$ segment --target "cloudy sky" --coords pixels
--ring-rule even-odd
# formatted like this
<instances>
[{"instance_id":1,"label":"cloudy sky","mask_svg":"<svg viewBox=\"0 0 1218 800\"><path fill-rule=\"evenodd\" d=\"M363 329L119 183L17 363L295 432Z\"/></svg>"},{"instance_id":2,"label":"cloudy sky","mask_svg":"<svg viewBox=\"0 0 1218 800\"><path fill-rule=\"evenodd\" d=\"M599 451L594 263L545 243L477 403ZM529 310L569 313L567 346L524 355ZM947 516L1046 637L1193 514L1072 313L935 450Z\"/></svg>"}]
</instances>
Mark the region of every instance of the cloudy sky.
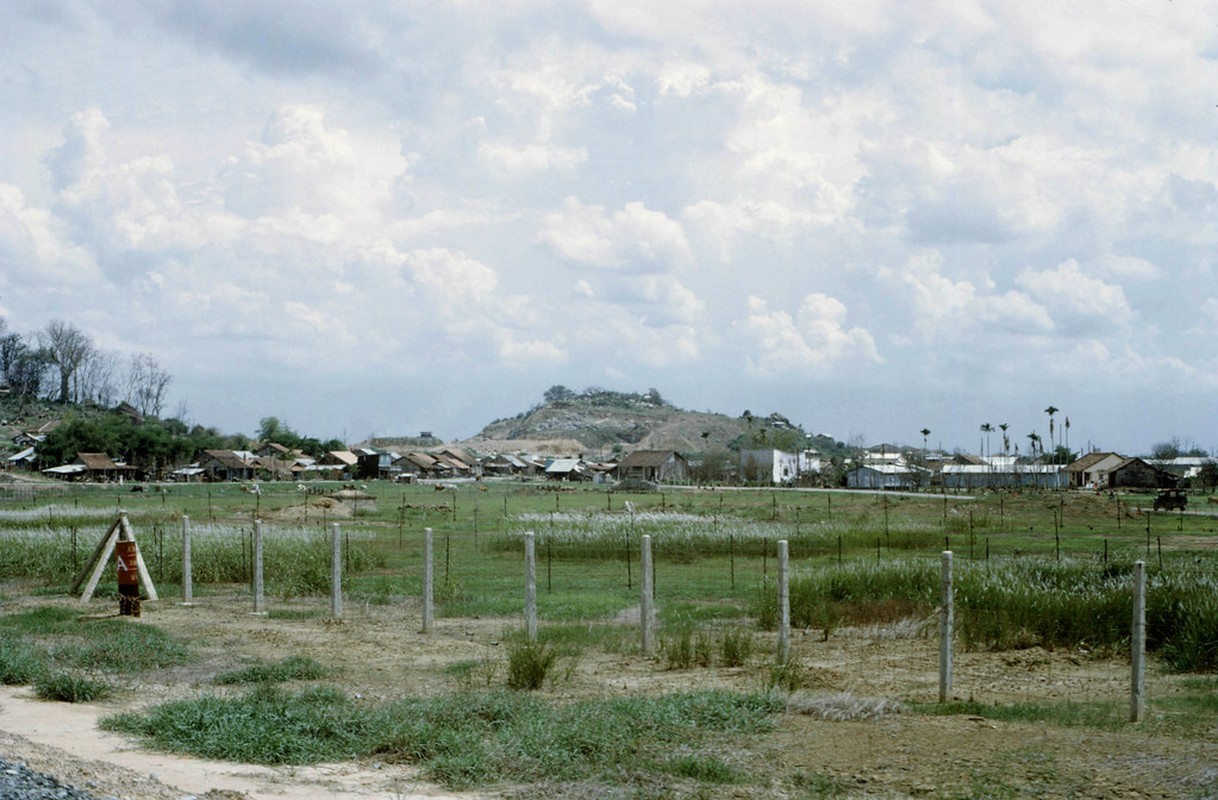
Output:
<instances>
[{"instance_id":1,"label":"cloudy sky","mask_svg":"<svg viewBox=\"0 0 1218 800\"><path fill-rule=\"evenodd\" d=\"M1025 449L1029 431L1048 437L1047 405L1071 419L1071 446L1142 452L1169 438L1218 449L1218 5L1192 0L981 2L592 0L588 2L119 0L7 0L0 11L0 312L19 333L70 320L110 352L149 352L174 376L166 409L226 432L253 432L271 414L304 433L349 439L430 431L451 439L472 435L490 420L528 409L551 384L639 391L654 387L677 406L732 414L782 412L811 431L854 440L912 443L977 450L981 423L1006 423Z\"/></svg>"}]
</instances>

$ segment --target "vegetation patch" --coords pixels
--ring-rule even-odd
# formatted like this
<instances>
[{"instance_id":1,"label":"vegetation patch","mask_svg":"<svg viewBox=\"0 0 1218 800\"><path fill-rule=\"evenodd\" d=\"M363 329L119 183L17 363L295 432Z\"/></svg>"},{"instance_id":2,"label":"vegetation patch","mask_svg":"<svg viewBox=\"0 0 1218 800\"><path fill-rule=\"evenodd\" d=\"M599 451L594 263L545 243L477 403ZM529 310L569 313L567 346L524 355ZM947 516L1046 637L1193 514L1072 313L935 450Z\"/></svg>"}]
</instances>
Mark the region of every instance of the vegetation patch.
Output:
<instances>
[{"instance_id":1,"label":"vegetation patch","mask_svg":"<svg viewBox=\"0 0 1218 800\"><path fill-rule=\"evenodd\" d=\"M1132 612L1133 581L1131 569L1072 560L1022 559L994 564L966 562L957 565L954 577L956 631L967 649L1010 649L1028 647L1128 650ZM887 616L928 614L939 602L940 582L938 565L928 560L900 560L879 564L852 563L843 567L824 567L796 576L790 583L791 626L829 630L843 619L877 621ZM1207 671L1218 668L1218 582L1212 574L1180 566L1169 566L1149 571L1147 593L1147 649L1159 652L1169 666L1179 671ZM758 593L754 608L761 627L772 629L777 626L777 599L772 586Z\"/></svg>"},{"instance_id":2,"label":"vegetation patch","mask_svg":"<svg viewBox=\"0 0 1218 800\"><path fill-rule=\"evenodd\" d=\"M83 618L71 610L54 606L45 606L0 617L0 682L9 685L35 685L40 696L76 702L100 698L111 689L110 685L84 677L83 673L125 674L187 663L193 656L187 646L153 625L116 618L101 619Z\"/></svg>"},{"instance_id":3,"label":"vegetation patch","mask_svg":"<svg viewBox=\"0 0 1218 800\"><path fill-rule=\"evenodd\" d=\"M107 698L113 694L113 687L106 681L70 671L58 671L41 675L34 683L35 692L39 699L72 703L90 702Z\"/></svg>"},{"instance_id":4,"label":"vegetation patch","mask_svg":"<svg viewBox=\"0 0 1218 800\"><path fill-rule=\"evenodd\" d=\"M257 664L247 667L218 674L212 681L218 685L227 685L317 680L327 676L332 672L312 658L301 656L292 656L270 664Z\"/></svg>"},{"instance_id":5,"label":"vegetation patch","mask_svg":"<svg viewBox=\"0 0 1218 800\"><path fill-rule=\"evenodd\" d=\"M658 696L585 701L566 705L548 704L529 693L507 692L462 693L433 698L412 698L375 708L362 705L335 689L320 687L292 693L264 684L237 698L208 697L164 704L143 712L115 715L101 720L102 728L139 736L158 749L232 761L272 764L302 764L334 759L371 757L420 765L429 778L454 789L508 782L611 780L622 765L714 783L736 782L742 775L716 757L732 739L770 731L784 703L774 695L724 692L691 692ZM674 749L684 754L672 760Z\"/></svg>"}]
</instances>

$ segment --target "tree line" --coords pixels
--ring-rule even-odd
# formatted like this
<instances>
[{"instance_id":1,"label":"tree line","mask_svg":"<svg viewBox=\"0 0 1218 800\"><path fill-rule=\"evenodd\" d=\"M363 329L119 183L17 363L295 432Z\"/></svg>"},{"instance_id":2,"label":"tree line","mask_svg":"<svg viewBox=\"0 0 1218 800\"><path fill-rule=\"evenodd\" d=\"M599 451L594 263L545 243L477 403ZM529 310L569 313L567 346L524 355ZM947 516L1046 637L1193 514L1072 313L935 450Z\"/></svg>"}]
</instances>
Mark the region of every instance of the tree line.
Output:
<instances>
[{"instance_id":1,"label":"tree line","mask_svg":"<svg viewBox=\"0 0 1218 800\"><path fill-rule=\"evenodd\" d=\"M161 416L171 376L150 353L136 353L127 356L98 347L91 337L72 324L61 320L51 320L44 328L24 335L9 330L6 319L0 316L0 380L17 401L17 414L23 414L29 401L42 399L63 404L95 404L107 409L125 401L143 415Z\"/></svg>"}]
</instances>

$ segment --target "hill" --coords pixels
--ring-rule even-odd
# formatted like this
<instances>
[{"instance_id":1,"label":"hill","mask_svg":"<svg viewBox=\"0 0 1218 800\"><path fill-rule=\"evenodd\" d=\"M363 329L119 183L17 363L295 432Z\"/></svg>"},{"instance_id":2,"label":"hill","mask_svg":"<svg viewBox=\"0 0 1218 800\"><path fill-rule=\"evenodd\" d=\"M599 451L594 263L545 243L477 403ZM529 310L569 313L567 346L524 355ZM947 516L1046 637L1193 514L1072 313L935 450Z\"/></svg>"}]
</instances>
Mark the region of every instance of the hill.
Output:
<instances>
[{"instance_id":1,"label":"hill","mask_svg":"<svg viewBox=\"0 0 1218 800\"><path fill-rule=\"evenodd\" d=\"M827 437L812 437L778 413L758 418L746 411L740 417L681 409L665 401L654 388L644 393L615 392L593 387L578 393L557 385L546 392L543 402L513 417L492 421L478 434L460 444L481 451L583 452L593 456L648 449L673 450L688 454L756 447L795 449L814 447L824 452L838 445Z\"/></svg>"}]
</instances>

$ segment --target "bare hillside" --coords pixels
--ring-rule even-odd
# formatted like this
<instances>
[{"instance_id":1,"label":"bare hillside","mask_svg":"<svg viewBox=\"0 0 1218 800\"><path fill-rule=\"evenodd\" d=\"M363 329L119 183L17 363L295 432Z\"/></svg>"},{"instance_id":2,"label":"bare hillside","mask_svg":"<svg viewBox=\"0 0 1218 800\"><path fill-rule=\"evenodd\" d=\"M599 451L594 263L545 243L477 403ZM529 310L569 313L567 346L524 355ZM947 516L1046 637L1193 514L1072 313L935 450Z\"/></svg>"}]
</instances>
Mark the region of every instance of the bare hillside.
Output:
<instances>
[{"instance_id":1,"label":"bare hillside","mask_svg":"<svg viewBox=\"0 0 1218 800\"><path fill-rule=\"evenodd\" d=\"M583 452L609 454L615 450L672 449L689 453L725 448L747 431L747 421L717 413L682 410L664 401L655 390L640 394L587 390L579 394L551 389L543 403L511 418L494 421L464 444L477 449L503 449L539 450L541 444L571 452L571 443L576 443Z\"/></svg>"}]
</instances>

